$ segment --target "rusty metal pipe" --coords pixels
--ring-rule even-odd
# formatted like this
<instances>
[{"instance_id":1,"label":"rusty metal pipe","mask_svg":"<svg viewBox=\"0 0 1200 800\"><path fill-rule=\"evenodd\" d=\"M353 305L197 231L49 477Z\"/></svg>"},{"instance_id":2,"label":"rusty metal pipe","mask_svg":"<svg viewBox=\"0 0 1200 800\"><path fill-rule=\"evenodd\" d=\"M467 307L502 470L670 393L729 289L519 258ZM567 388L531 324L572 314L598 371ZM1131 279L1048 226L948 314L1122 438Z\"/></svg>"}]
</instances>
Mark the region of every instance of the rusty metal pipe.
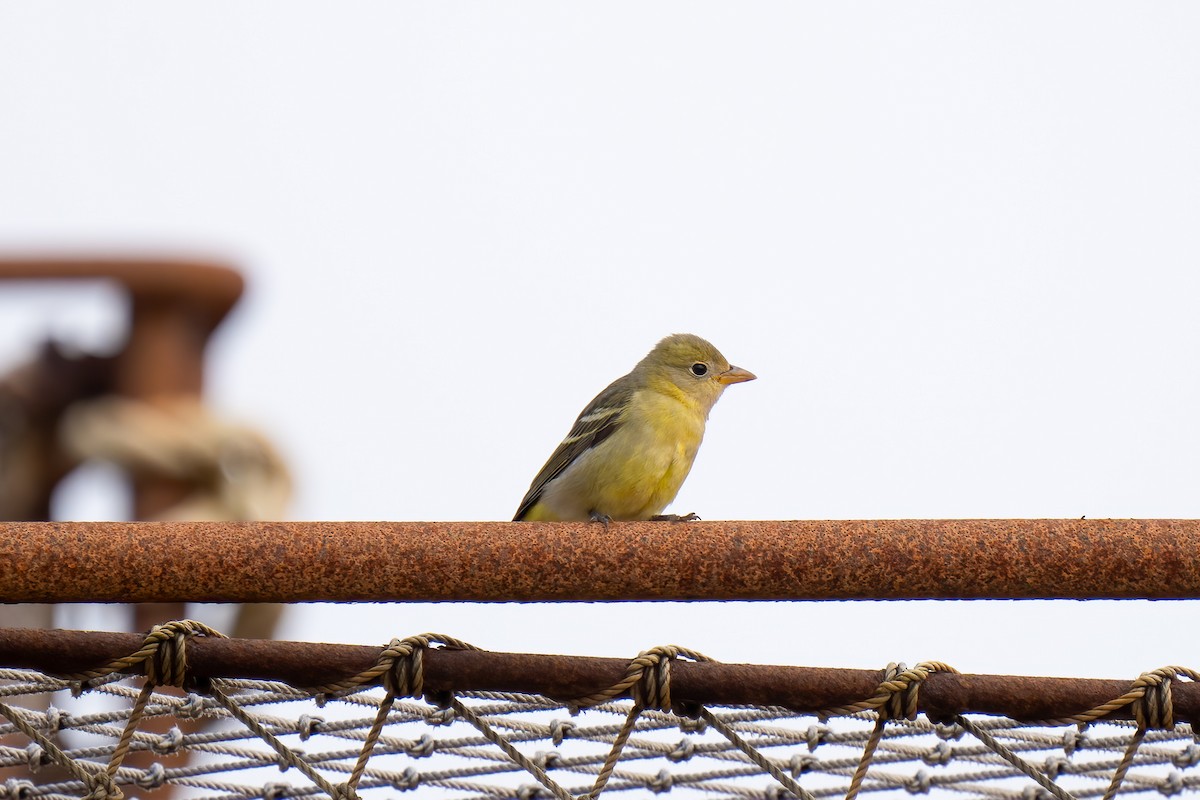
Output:
<instances>
[{"instance_id":1,"label":"rusty metal pipe","mask_svg":"<svg viewBox=\"0 0 1200 800\"><path fill-rule=\"evenodd\" d=\"M806 713L852 704L872 696L882 677L883 671L676 661L671 668L672 695L676 702L707 705L775 705ZM615 685L625 675L627 659L435 649L423 654L426 691L501 691L538 694L567 702ZM1126 693L1130 680L1085 679L938 673L929 676L919 691L919 709L937 720L958 713L994 714L1021 720L1060 719L1080 714ZM187 643L190 674L197 679L227 677L276 680L300 687L325 685L359 674L375 664L383 648L376 647L239 639L194 638ZM143 640L140 634L0 628L0 665L60 674L82 672L137 651ZM1200 721L1200 685L1176 681L1171 689L1176 720ZM1108 719L1131 719L1131 709L1126 706Z\"/></svg>"},{"instance_id":2,"label":"rusty metal pipe","mask_svg":"<svg viewBox=\"0 0 1200 800\"><path fill-rule=\"evenodd\" d=\"M211 260L175 257L156 257L114 254L102 257L50 256L0 256L0 281L113 281L128 292L135 306L152 306L167 303L186 309L208 332L216 327L237 302L244 289L244 281L240 274L227 264Z\"/></svg>"},{"instance_id":3,"label":"rusty metal pipe","mask_svg":"<svg viewBox=\"0 0 1200 800\"><path fill-rule=\"evenodd\" d=\"M410 522L0 522L0 602L261 601L519 601L1105 598L1200 598L1200 520L903 520L895 521L838 521L635 523Z\"/></svg>"}]
</instances>

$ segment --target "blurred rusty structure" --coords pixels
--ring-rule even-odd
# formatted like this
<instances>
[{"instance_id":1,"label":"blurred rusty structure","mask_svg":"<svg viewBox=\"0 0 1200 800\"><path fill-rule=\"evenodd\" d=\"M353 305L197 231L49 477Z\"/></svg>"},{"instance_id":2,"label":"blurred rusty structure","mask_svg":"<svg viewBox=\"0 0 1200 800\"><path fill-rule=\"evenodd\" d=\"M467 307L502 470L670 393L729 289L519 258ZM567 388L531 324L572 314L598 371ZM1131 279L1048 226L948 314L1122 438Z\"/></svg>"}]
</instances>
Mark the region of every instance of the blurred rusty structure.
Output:
<instances>
[{"instance_id":1,"label":"blurred rusty structure","mask_svg":"<svg viewBox=\"0 0 1200 800\"><path fill-rule=\"evenodd\" d=\"M7 553L0 563L0 602L163 601L245 602L266 601L582 601L1121 598L1200 599L1200 520L1086 520L972 520L655 522L585 523L442 522L0 522Z\"/></svg>"},{"instance_id":2,"label":"blurred rusty structure","mask_svg":"<svg viewBox=\"0 0 1200 800\"><path fill-rule=\"evenodd\" d=\"M23 415L34 439L21 445L26 453L35 449L40 455L36 469L20 476L19 493L12 489L19 484L5 480L0 488L0 519L49 519L51 496L56 485L76 466L55 444L59 421L70 404L104 395L115 395L154 403L184 395L198 398L203 388L204 353L209 337L240 298L245 283L239 273L225 264L178 259L114 258L0 258L0 281L72 282L110 282L119 285L129 298L128 334L123 349L112 355L67 355L52 341L45 342L40 357L0 382L0 400L6 413ZM150 520L180 500L186 490L176 482L151 475L136 475L134 480L134 516Z\"/></svg>"},{"instance_id":3,"label":"blurred rusty structure","mask_svg":"<svg viewBox=\"0 0 1200 800\"><path fill-rule=\"evenodd\" d=\"M851 705L874 694L884 677L883 670L843 669L674 661L671 667L671 695L678 705L779 706L804 714ZM628 659L432 648L423 651L423 685L426 693L496 692L534 694L565 702L593 694L621 681L630 663ZM938 671L923 680L917 709L934 720L962 713L997 715L1024 721L1064 720L1104 704L1130 690L1130 680L956 674ZM302 688L334 684L365 672L378 662L383 647L201 637L190 640L186 654L190 679L235 678L278 681ZM145 637L139 634L0 628L0 666L37 670L50 675L82 673L137 651ZM1200 684L1172 679L1171 698L1175 722L1200 722ZM1123 705L1101 719L1133 719L1133 706ZM380 686L385 679L381 673L373 683Z\"/></svg>"}]
</instances>

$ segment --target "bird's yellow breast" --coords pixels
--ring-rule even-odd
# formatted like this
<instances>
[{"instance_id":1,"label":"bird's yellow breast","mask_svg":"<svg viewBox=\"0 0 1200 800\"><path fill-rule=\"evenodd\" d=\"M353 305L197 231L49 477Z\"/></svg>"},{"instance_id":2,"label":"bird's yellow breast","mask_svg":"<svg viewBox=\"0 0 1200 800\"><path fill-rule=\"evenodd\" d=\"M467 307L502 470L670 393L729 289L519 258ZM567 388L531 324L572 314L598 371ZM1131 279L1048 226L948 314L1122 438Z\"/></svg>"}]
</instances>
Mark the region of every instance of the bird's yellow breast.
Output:
<instances>
[{"instance_id":1,"label":"bird's yellow breast","mask_svg":"<svg viewBox=\"0 0 1200 800\"><path fill-rule=\"evenodd\" d=\"M704 434L705 415L702 410L673 396L652 390L640 390L624 412L619 429L614 434L578 459L546 488L542 499L526 519L587 519L592 513L610 516L614 520L646 519L662 512L675 497L690 470Z\"/></svg>"}]
</instances>

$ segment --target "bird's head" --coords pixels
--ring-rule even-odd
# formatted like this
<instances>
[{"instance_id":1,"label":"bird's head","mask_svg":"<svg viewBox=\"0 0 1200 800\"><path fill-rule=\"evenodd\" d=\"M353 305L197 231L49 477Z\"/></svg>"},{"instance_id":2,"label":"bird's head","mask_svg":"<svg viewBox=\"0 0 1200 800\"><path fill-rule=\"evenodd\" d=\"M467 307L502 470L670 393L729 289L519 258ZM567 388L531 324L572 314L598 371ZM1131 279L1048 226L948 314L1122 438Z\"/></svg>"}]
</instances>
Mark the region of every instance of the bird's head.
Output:
<instances>
[{"instance_id":1,"label":"bird's head","mask_svg":"<svg viewBox=\"0 0 1200 800\"><path fill-rule=\"evenodd\" d=\"M709 342L694 334L673 334L660 341L655 347L638 365L636 369L642 371L653 381L666 381L707 410L711 408L727 385L756 379L755 375L747 370L729 364L728 360Z\"/></svg>"}]
</instances>

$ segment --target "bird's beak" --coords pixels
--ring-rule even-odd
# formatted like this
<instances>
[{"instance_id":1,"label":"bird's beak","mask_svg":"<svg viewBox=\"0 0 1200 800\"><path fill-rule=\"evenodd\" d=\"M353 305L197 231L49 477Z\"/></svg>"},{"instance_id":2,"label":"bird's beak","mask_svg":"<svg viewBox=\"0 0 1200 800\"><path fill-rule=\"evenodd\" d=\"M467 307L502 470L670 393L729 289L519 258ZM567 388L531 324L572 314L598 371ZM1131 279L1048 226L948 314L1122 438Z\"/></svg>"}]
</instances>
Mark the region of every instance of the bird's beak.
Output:
<instances>
[{"instance_id":1,"label":"bird's beak","mask_svg":"<svg viewBox=\"0 0 1200 800\"><path fill-rule=\"evenodd\" d=\"M724 385L754 380L756 376L747 370L732 365L728 370L716 376L718 382Z\"/></svg>"}]
</instances>

